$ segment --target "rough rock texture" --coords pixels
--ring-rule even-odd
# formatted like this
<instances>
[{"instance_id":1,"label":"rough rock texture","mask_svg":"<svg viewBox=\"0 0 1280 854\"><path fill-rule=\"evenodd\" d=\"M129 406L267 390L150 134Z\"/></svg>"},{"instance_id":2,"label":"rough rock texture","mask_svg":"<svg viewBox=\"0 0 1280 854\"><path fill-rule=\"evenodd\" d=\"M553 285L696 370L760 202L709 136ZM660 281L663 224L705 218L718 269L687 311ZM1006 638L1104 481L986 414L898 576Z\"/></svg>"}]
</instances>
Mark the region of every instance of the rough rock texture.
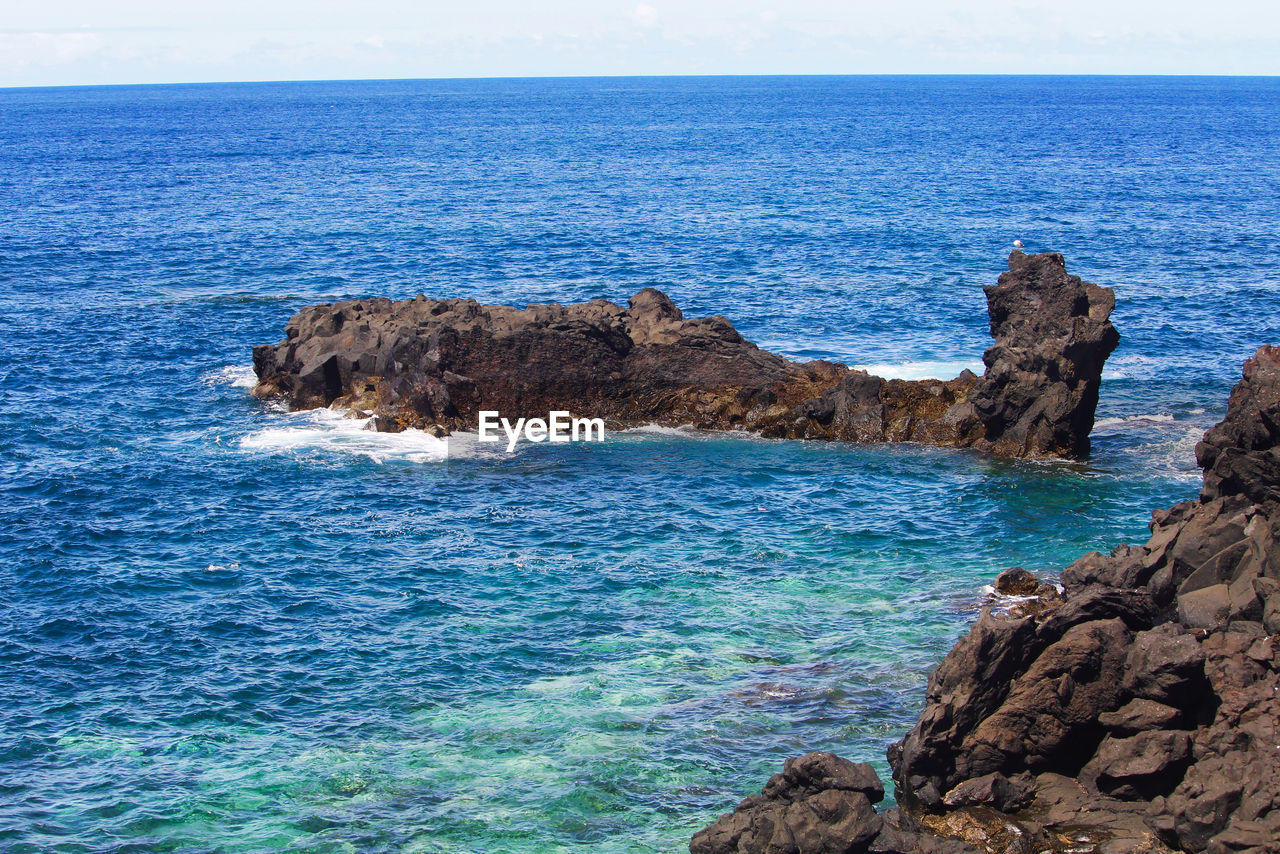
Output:
<instances>
[{"instance_id":1,"label":"rough rock texture","mask_svg":"<svg viewBox=\"0 0 1280 854\"><path fill-rule=\"evenodd\" d=\"M1120 339L1108 319L1115 303L1114 292L1067 274L1062 256L1052 252L1030 256L1015 251L1009 258L1009 272L1001 275L996 286L986 286L992 336L997 342L983 354L986 370L967 398L985 427L981 444L1002 455L1023 456L1051 450L1062 455L1079 455L1088 452L1103 364Z\"/></svg>"},{"instance_id":2,"label":"rough rock texture","mask_svg":"<svg viewBox=\"0 0 1280 854\"><path fill-rule=\"evenodd\" d=\"M994 586L995 591L1000 594L1010 596L1031 596L1036 595L1042 585L1039 579L1032 573L1020 567L1014 567L1001 573L996 579Z\"/></svg>"},{"instance_id":3,"label":"rough rock texture","mask_svg":"<svg viewBox=\"0 0 1280 854\"><path fill-rule=\"evenodd\" d=\"M1090 552L1063 570L1063 595L1039 588L1019 570L1001 576L1008 594L1043 590L1039 607L987 608L929 678L924 709L915 727L888 751L903 817L913 831L895 851L926 851L928 834L964 842L986 852L1207 852L1211 854L1280 852L1280 550L1275 543L1280 534L1280 348L1263 347L1245 365L1243 378L1232 393L1226 418L1207 433L1196 454L1206 473L1200 498L1153 514L1150 539L1143 547L1119 546L1109 556ZM705 847L704 852L761 852L755 836L740 836L737 848Z\"/></svg>"},{"instance_id":4,"label":"rough rock texture","mask_svg":"<svg viewBox=\"0 0 1280 854\"><path fill-rule=\"evenodd\" d=\"M926 851L942 854L976 854L976 850L963 844L943 840L919 831L894 810L879 815L872 805L884 799L884 789L871 765L856 764L829 753L816 752L787 760L782 772L771 777L761 794L746 798L738 807L695 835L690 844L690 854L728 854L732 852L767 852L773 854L860 854L865 852Z\"/></svg>"},{"instance_id":5,"label":"rough rock texture","mask_svg":"<svg viewBox=\"0 0 1280 854\"><path fill-rule=\"evenodd\" d=\"M914 441L947 446L971 446L1009 456L1073 456L1087 453L1103 363L1119 339L1108 318L1114 304L1114 293L1067 274L1061 254L1026 255L1015 250L997 284L986 288L994 345L983 355L987 369L980 379L968 371L950 382L887 380L831 362L794 363L745 341L723 316L687 320L663 293L646 287L624 308L601 299L580 305L483 306L471 300L360 300L306 307L290 320L282 343L255 347L256 396L286 398L294 409L336 406L375 416L376 429L392 431L413 427L438 432L475 428L480 409L495 410L512 420L565 410L581 417L601 417L615 427L650 423L758 431L768 436L866 442Z\"/></svg>"}]
</instances>

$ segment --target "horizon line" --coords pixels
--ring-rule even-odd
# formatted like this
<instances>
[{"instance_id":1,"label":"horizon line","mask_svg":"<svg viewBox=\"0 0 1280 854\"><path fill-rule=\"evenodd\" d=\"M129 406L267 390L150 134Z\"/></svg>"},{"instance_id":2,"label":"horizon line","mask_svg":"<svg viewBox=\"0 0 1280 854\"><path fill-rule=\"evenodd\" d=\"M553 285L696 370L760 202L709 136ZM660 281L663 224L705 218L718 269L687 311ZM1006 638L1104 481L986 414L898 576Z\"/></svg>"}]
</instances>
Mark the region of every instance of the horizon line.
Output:
<instances>
[{"instance_id":1,"label":"horizon line","mask_svg":"<svg viewBox=\"0 0 1280 854\"><path fill-rule=\"evenodd\" d=\"M1280 74L1227 74L1205 73L1195 74L1098 72L1094 73L996 72L868 72L844 73L790 72L783 73L627 74L443 76L435 77L272 78L248 80L184 80L157 82L47 84L0 84L0 91L60 89L85 89L241 85L304 83L415 82L521 81L528 80L635 80L793 78L879 78L902 77L927 78L1030 78L1225 79L1280 79Z\"/></svg>"}]
</instances>

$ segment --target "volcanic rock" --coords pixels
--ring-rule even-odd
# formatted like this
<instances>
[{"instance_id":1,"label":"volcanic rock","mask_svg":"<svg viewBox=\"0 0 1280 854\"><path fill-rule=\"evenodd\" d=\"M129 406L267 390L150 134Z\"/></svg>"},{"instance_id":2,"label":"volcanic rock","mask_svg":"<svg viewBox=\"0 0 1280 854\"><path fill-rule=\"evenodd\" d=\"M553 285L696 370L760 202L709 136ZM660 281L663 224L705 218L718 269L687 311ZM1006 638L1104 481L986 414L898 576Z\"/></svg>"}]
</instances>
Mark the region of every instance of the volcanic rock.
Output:
<instances>
[{"instance_id":1,"label":"volcanic rock","mask_svg":"<svg viewBox=\"0 0 1280 854\"><path fill-rule=\"evenodd\" d=\"M908 854L975 854L975 849L914 830L895 813L888 823L871 805L884 797L883 787L870 765L853 763L828 753L817 752L786 760L784 771L771 778L760 795L747 798L732 811L695 835L690 844L691 854L738 854L742 852L767 852L771 854L862 854L867 851Z\"/></svg>"},{"instance_id":2,"label":"volcanic rock","mask_svg":"<svg viewBox=\"0 0 1280 854\"><path fill-rule=\"evenodd\" d=\"M1189 852L1278 854L1280 847L1280 547L1280 348L1263 347L1247 362L1223 421L1208 432L1196 451L1205 473L1201 497L1153 514L1148 543L1084 556L1062 572L1063 596L1027 611L986 609L929 677L923 710L914 728L888 751L901 813L894 821L910 831L899 851L921 850L928 835L992 852ZM753 836L739 835L737 854L763 852ZM1004 581L1030 591L1033 582L1018 573ZM877 839L896 833L886 821Z\"/></svg>"},{"instance_id":3,"label":"volcanic rock","mask_svg":"<svg viewBox=\"0 0 1280 854\"><path fill-rule=\"evenodd\" d=\"M981 379L966 371L953 380L890 381L828 361L796 363L747 343L724 316L688 320L665 294L648 287L631 298L626 308L599 299L577 305L484 306L470 299L355 300L305 307L288 322L282 342L253 348L257 397L283 397L294 410L331 406L373 412L375 429L475 429L481 409L496 411L509 419L545 417L555 409L604 420L615 428L650 423L721 430L742 429L773 437L868 442L915 442L982 449L1010 456L1079 456L1087 453L1103 364L1119 339L1108 318L1114 305L1114 293L1067 274L1060 254L1025 255L1015 250L997 284L986 288L994 344L983 357L987 368Z\"/></svg>"},{"instance_id":4,"label":"volcanic rock","mask_svg":"<svg viewBox=\"0 0 1280 854\"><path fill-rule=\"evenodd\" d=\"M1008 596L1033 596L1040 590L1041 584L1034 574L1020 567L1015 567L1000 573L993 586L997 593Z\"/></svg>"},{"instance_id":5,"label":"volcanic rock","mask_svg":"<svg viewBox=\"0 0 1280 854\"><path fill-rule=\"evenodd\" d=\"M1029 256L1015 250L1009 258L1009 271L1001 275L996 286L986 286L991 335L997 342L983 354L986 370L967 398L985 427L981 444L1002 455L1023 456L1044 453L1049 449L1063 456L1078 456L1088 452L1103 364L1118 343L1120 337L1108 319L1115 303L1114 292L1067 274L1061 254L1045 253Z\"/></svg>"}]
</instances>

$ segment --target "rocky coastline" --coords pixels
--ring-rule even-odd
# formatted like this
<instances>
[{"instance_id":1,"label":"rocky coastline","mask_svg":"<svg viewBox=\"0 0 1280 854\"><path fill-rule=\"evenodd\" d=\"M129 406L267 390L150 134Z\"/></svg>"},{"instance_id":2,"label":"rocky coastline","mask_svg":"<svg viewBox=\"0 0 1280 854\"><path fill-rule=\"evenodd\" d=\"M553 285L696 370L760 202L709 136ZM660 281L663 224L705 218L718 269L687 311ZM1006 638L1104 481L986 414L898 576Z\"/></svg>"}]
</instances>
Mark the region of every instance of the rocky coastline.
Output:
<instances>
[{"instance_id":1,"label":"rocky coastline","mask_svg":"<svg viewBox=\"0 0 1280 854\"><path fill-rule=\"evenodd\" d=\"M1154 513L1147 543L1083 556L1062 571L1060 588L1017 569L997 578L997 590L1018 598L993 602L930 676L919 721L888 753L898 806L877 812L885 788L872 769L824 752L793 758L766 786L692 838L693 854L1095 852L1280 852L1280 550L1280 349L1263 347L1246 363L1225 417L1196 448L1205 477L1199 498ZM475 428L481 408L531 418L559 409L624 427L650 423L757 432L766 436L857 442L917 442L1016 457L1086 455L1104 362L1120 339L1109 319L1115 294L1068 274L1061 255L1014 252L997 283L986 288L992 338L981 378L968 372L952 380L890 381L832 362L793 362L748 343L723 316L688 320L662 292L645 288L624 307L602 300L572 306L487 307L470 300L359 300L304 308L289 321L283 342L254 348L257 397L283 397L294 410L328 406L350 410L381 430L427 429L439 434Z\"/></svg>"},{"instance_id":2,"label":"rocky coastline","mask_svg":"<svg viewBox=\"0 0 1280 854\"><path fill-rule=\"evenodd\" d=\"M293 410L335 406L369 418L377 430L425 429L440 435L475 428L482 408L511 418L544 417L553 409L604 420L612 428L657 424L713 430L747 430L771 437L863 442L913 442L976 449L1007 456L1078 457L1088 452L1103 365L1120 338L1109 320L1115 293L1068 274L1062 255L1014 252L997 284L985 287L993 345L985 351L982 377L967 371L951 381L885 379L829 361L792 362L746 341L723 316L688 320L665 294L648 287L631 298L626 309L601 299L578 305L484 306L470 299L357 300L305 307L288 322L282 342L253 348L257 397L285 399Z\"/></svg>"},{"instance_id":3,"label":"rocky coastline","mask_svg":"<svg viewBox=\"0 0 1280 854\"><path fill-rule=\"evenodd\" d=\"M888 751L899 807L876 813L883 791L873 769L821 752L795 758L757 794L693 837L692 854L808 854L812 852L979 852L1021 854L1044 852L1185 852L1274 854L1280 847L1280 547L1280 348L1263 347L1247 361L1223 421L1207 432L1195 453L1205 475L1199 498L1153 513L1148 542L1083 556L1061 572L1062 593L1019 569L1002 574L996 589L1025 597L1008 609L989 607L929 677L923 713L911 731Z\"/></svg>"}]
</instances>

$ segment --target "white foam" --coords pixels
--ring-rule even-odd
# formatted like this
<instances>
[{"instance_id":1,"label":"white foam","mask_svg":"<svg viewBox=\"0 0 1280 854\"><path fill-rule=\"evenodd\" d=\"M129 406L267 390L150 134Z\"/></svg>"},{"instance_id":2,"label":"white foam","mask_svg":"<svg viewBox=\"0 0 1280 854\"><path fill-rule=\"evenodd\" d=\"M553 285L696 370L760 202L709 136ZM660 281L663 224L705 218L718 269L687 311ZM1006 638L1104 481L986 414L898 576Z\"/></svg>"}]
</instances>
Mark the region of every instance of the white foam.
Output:
<instances>
[{"instance_id":1,"label":"white foam","mask_svg":"<svg viewBox=\"0 0 1280 854\"><path fill-rule=\"evenodd\" d=\"M859 370L863 370L872 375L888 379L916 380L929 379L949 380L957 377L966 369L980 376L986 368L981 360L966 359L968 360L932 360L910 361L898 363L862 364L853 366Z\"/></svg>"},{"instance_id":2,"label":"white foam","mask_svg":"<svg viewBox=\"0 0 1280 854\"><path fill-rule=\"evenodd\" d=\"M663 435L674 435L687 436L698 431L690 424L673 427L650 423L627 429L621 432L634 433L645 433Z\"/></svg>"},{"instance_id":3,"label":"white foam","mask_svg":"<svg viewBox=\"0 0 1280 854\"><path fill-rule=\"evenodd\" d=\"M1118 417L1112 417L1097 419L1094 424L1094 429L1103 429L1126 426L1134 426L1139 427L1173 423L1175 420L1173 415L1162 413Z\"/></svg>"},{"instance_id":4,"label":"white foam","mask_svg":"<svg viewBox=\"0 0 1280 854\"><path fill-rule=\"evenodd\" d=\"M253 388L257 382L257 377L252 367L240 365L231 365L204 373L201 377L201 381L207 385L228 385L239 388Z\"/></svg>"},{"instance_id":5,"label":"white foam","mask_svg":"<svg viewBox=\"0 0 1280 854\"><path fill-rule=\"evenodd\" d=\"M409 429L399 433L381 433L366 428L371 419L349 418L341 411L320 409L282 415L280 426L267 427L244 436L238 443L243 450L270 453L289 453L296 454L316 452L361 456L380 464L392 460L402 460L421 463L443 460L449 456L449 442L420 430Z\"/></svg>"},{"instance_id":6,"label":"white foam","mask_svg":"<svg viewBox=\"0 0 1280 854\"><path fill-rule=\"evenodd\" d=\"M1034 600L1042 597L1035 594L1030 595L1008 594L999 593L993 584L984 584L979 589L980 593L1006 606ZM1051 584L1059 594L1064 593L1064 587L1060 582Z\"/></svg>"},{"instance_id":7,"label":"white foam","mask_svg":"<svg viewBox=\"0 0 1280 854\"><path fill-rule=\"evenodd\" d=\"M1114 357L1108 360L1101 376L1103 380L1110 379L1149 379L1155 376L1159 365L1157 360L1138 354L1129 354L1124 356Z\"/></svg>"},{"instance_id":8,"label":"white foam","mask_svg":"<svg viewBox=\"0 0 1280 854\"><path fill-rule=\"evenodd\" d=\"M499 441L480 442L478 432L458 431L450 434L447 440L448 444L448 456L455 458L465 457L480 458L503 458L511 456L531 444L527 441L523 440L517 443L515 451L510 453L506 450L507 446L507 438L503 435Z\"/></svg>"},{"instance_id":9,"label":"white foam","mask_svg":"<svg viewBox=\"0 0 1280 854\"><path fill-rule=\"evenodd\" d=\"M1195 447L1204 435L1203 427L1190 426L1182 433L1166 441L1149 443L1138 446L1135 451L1148 461L1147 465L1149 470L1165 472L1181 480L1195 481L1200 479L1202 474L1196 462Z\"/></svg>"},{"instance_id":10,"label":"white foam","mask_svg":"<svg viewBox=\"0 0 1280 854\"><path fill-rule=\"evenodd\" d=\"M728 429L700 429L691 424L672 426L650 423L615 431L625 436L667 436L698 440L722 440L726 438L748 441L761 441L765 439L759 432L744 430L739 427Z\"/></svg>"}]
</instances>

